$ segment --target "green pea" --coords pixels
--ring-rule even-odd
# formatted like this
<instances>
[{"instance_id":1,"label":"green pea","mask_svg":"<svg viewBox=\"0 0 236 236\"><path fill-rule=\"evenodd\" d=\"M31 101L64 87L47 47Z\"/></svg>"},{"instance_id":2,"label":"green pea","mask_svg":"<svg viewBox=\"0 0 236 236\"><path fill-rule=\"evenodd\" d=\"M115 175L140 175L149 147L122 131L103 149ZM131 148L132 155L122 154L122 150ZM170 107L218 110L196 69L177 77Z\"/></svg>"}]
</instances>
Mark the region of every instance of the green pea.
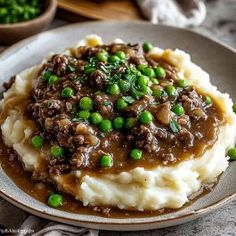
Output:
<instances>
[{"instance_id":1,"label":"green pea","mask_svg":"<svg viewBox=\"0 0 236 236\"><path fill-rule=\"evenodd\" d=\"M102 155L100 158L99 163L100 161L100 165L103 169L104 168L112 167L113 163L113 160L111 156L109 155Z\"/></svg>"},{"instance_id":2,"label":"green pea","mask_svg":"<svg viewBox=\"0 0 236 236\"><path fill-rule=\"evenodd\" d=\"M63 197L59 194L51 194L48 199L48 205L51 207L56 208L62 206L63 202Z\"/></svg>"},{"instance_id":3,"label":"green pea","mask_svg":"<svg viewBox=\"0 0 236 236\"><path fill-rule=\"evenodd\" d=\"M2 17L8 14L8 9L4 7L0 7L0 17Z\"/></svg>"},{"instance_id":4,"label":"green pea","mask_svg":"<svg viewBox=\"0 0 236 236\"><path fill-rule=\"evenodd\" d=\"M158 99L162 97L164 92L162 89L158 88L154 89L153 90L153 96Z\"/></svg>"},{"instance_id":5,"label":"green pea","mask_svg":"<svg viewBox=\"0 0 236 236\"><path fill-rule=\"evenodd\" d=\"M233 108L233 112L236 113L236 104L234 104L232 108Z\"/></svg>"},{"instance_id":6,"label":"green pea","mask_svg":"<svg viewBox=\"0 0 236 236\"><path fill-rule=\"evenodd\" d=\"M98 60L103 62L107 62L108 58L108 53L105 51L98 53L97 56L96 56Z\"/></svg>"},{"instance_id":7,"label":"green pea","mask_svg":"<svg viewBox=\"0 0 236 236\"><path fill-rule=\"evenodd\" d=\"M146 53L150 51L152 51L150 50L154 47L153 46L150 42L147 42L143 43L143 49L145 53L146 51Z\"/></svg>"},{"instance_id":8,"label":"green pea","mask_svg":"<svg viewBox=\"0 0 236 236\"><path fill-rule=\"evenodd\" d=\"M30 16L29 12L24 12L23 17L24 20L26 21L30 20Z\"/></svg>"},{"instance_id":9,"label":"green pea","mask_svg":"<svg viewBox=\"0 0 236 236\"><path fill-rule=\"evenodd\" d=\"M88 111L83 111L85 110L81 111L78 113L79 118L86 120L87 119L90 117L90 112Z\"/></svg>"},{"instance_id":10,"label":"green pea","mask_svg":"<svg viewBox=\"0 0 236 236\"><path fill-rule=\"evenodd\" d=\"M172 97L177 95L177 93L176 88L172 85L168 85L168 87L167 85L165 89L168 95L168 96Z\"/></svg>"},{"instance_id":11,"label":"green pea","mask_svg":"<svg viewBox=\"0 0 236 236\"><path fill-rule=\"evenodd\" d=\"M37 135L35 135L31 140L32 146L36 149L40 149L43 145L43 138L41 136Z\"/></svg>"},{"instance_id":12,"label":"green pea","mask_svg":"<svg viewBox=\"0 0 236 236\"><path fill-rule=\"evenodd\" d=\"M23 7L22 7L18 5L19 6L15 6L18 7L16 9L18 12L18 14L22 14L24 11Z\"/></svg>"},{"instance_id":13,"label":"green pea","mask_svg":"<svg viewBox=\"0 0 236 236\"><path fill-rule=\"evenodd\" d=\"M205 101L206 105L212 105L213 103L212 99L210 98L212 97L206 96L205 97Z\"/></svg>"},{"instance_id":14,"label":"green pea","mask_svg":"<svg viewBox=\"0 0 236 236\"><path fill-rule=\"evenodd\" d=\"M229 156L231 161L236 160L236 148L232 148L228 150L227 156Z\"/></svg>"},{"instance_id":15,"label":"green pea","mask_svg":"<svg viewBox=\"0 0 236 236\"><path fill-rule=\"evenodd\" d=\"M32 16L36 15L36 9L32 7L28 7L28 11L31 15Z\"/></svg>"},{"instance_id":16,"label":"green pea","mask_svg":"<svg viewBox=\"0 0 236 236\"><path fill-rule=\"evenodd\" d=\"M148 67L146 64L139 64L137 67L139 71L144 71L142 70Z\"/></svg>"},{"instance_id":17,"label":"green pea","mask_svg":"<svg viewBox=\"0 0 236 236\"><path fill-rule=\"evenodd\" d=\"M153 118L152 114L148 111L144 111L140 113L139 119L142 124L150 124L152 122Z\"/></svg>"},{"instance_id":18,"label":"green pea","mask_svg":"<svg viewBox=\"0 0 236 236\"><path fill-rule=\"evenodd\" d=\"M179 116L182 116L185 112L183 106L182 106L179 104L175 104L172 108L171 110L176 114Z\"/></svg>"},{"instance_id":19,"label":"green pea","mask_svg":"<svg viewBox=\"0 0 236 236\"><path fill-rule=\"evenodd\" d=\"M112 95L116 95L120 94L120 89L118 85L116 84L111 84L113 85L109 85L107 89L107 93L111 94Z\"/></svg>"},{"instance_id":20,"label":"green pea","mask_svg":"<svg viewBox=\"0 0 236 236\"><path fill-rule=\"evenodd\" d=\"M134 69L133 72L136 76L141 76L143 74L138 70Z\"/></svg>"},{"instance_id":21,"label":"green pea","mask_svg":"<svg viewBox=\"0 0 236 236\"><path fill-rule=\"evenodd\" d=\"M113 64L119 63L120 62L120 58L118 56L114 55L112 57L111 55L108 59L109 62Z\"/></svg>"},{"instance_id":22,"label":"green pea","mask_svg":"<svg viewBox=\"0 0 236 236\"><path fill-rule=\"evenodd\" d=\"M166 77L166 73L165 69L161 67L158 67L154 69L155 73L158 78L165 78Z\"/></svg>"},{"instance_id":23,"label":"green pea","mask_svg":"<svg viewBox=\"0 0 236 236\"><path fill-rule=\"evenodd\" d=\"M142 70L142 74L149 77L150 78L157 76L156 75L153 69L151 68L145 68Z\"/></svg>"},{"instance_id":24,"label":"green pea","mask_svg":"<svg viewBox=\"0 0 236 236\"><path fill-rule=\"evenodd\" d=\"M92 123L92 124L97 125L101 123L103 119L102 115L97 112L95 112L91 114L90 119Z\"/></svg>"},{"instance_id":25,"label":"green pea","mask_svg":"<svg viewBox=\"0 0 236 236\"><path fill-rule=\"evenodd\" d=\"M101 131L105 133L108 132L112 131L112 122L110 120L106 119L104 121L103 119L99 125Z\"/></svg>"},{"instance_id":26,"label":"green pea","mask_svg":"<svg viewBox=\"0 0 236 236\"><path fill-rule=\"evenodd\" d=\"M178 82L178 86L182 88L186 88L188 86L188 82L187 81L183 79L179 79Z\"/></svg>"},{"instance_id":27,"label":"green pea","mask_svg":"<svg viewBox=\"0 0 236 236\"><path fill-rule=\"evenodd\" d=\"M73 89L69 87L65 87L62 91L61 95L63 96L61 97L68 98L74 95L74 90Z\"/></svg>"},{"instance_id":28,"label":"green pea","mask_svg":"<svg viewBox=\"0 0 236 236\"><path fill-rule=\"evenodd\" d=\"M130 89L130 85L127 81L121 80L118 82L119 87L121 91L122 93L123 91L123 93L128 91Z\"/></svg>"},{"instance_id":29,"label":"green pea","mask_svg":"<svg viewBox=\"0 0 236 236\"><path fill-rule=\"evenodd\" d=\"M118 51L114 54L117 56L122 60L125 60L126 56L126 54L122 51Z\"/></svg>"},{"instance_id":30,"label":"green pea","mask_svg":"<svg viewBox=\"0 0 236 236\"><path fill-rule=\"evenodd\" d=\"M129 129L135 126L136 122L136 119L132 117L131 117L127 119L125 123L125 128L128 129Z\"/></svg>"},{"instance_id":31,"label":"green pea","mask_svg":"<svg viewBox=\"0 0 236 236\"><path fill-rule=\"evenodd\" d=\"M42 76L42 78L44 81L48 81L51 76L52 76L52 72L48 71L45 71Z\"/></svg>"},{"instance_id":32,"label":"green pea","mask_svg":"<svg viewBox=\"0 0 236 236\"><path fill-rule=\"evenodd\" d=\"M120 98L116 101L116 107L118 110L122 110L126 108L128 105L127 101L126 103L124 99Z\"/></svg>"},{"instance_id":33,"label":"green pea","mask_svg":"<svg viewBox=\"0 0 236 236\"><path fill-rule=\"evenodd\" d=\"M137 83L140 87L145 86L147 85L149 80L148 77L142 75L138 77L136 81Z\"/></svg>"},{"instance_id":34,"label":"green pea","mask_svg":"<svg viewBox=\"0 0 236 236\"><path fill-rule=\"evenodd\" d=\"M135 149L131 150L131 151L129 155L131 159L136 160L140 160L142 157L142 151L139 149Z\"/></svg>"},{"instance_id":35,"label":"green pea","mask_svg":"<svg viewBox=\"0 0 236 236\"><path fill-rule=\"evenodd\" d=\"M59 77L55 75L51 75L48 80L48 84L51 85L55 84L59 79Z\"/></svg>"},{"instance_id":36,"label":"green pea","mask_svg":"<svg viewBox=\"0 0 236 236\"><path fill-rule=\"evenodd\" d=\"M91 98L87 97L84 97L80 99L79 105L82 110L92 110L93 108L93 102Z\"/></svg>"},{"instance_id":37,"label":"green pea","mask_svg":"<svg viewBox=\"0 0 236 236\"><path fill-rule=\"evenodd\" d=\"M151 82L154 84L159 84L159 81L155 78L150 78Z\"/></svg>"},{"instance_id":38,"label":"green pea","mask_svg":"<svg viewBox=\"0 0 236 236\"><path fill-rule=\"evenodd\" d=\"M50 151L52 156L55 157L59 157L63 156L64 152L64 149L61 147L57 145L55 145L51 147Z\"/></svg>"},{"instance_id":39,"label":"green pea","mask_svg":"<svg viewBox=\"0 0 236 236\"><path fill-rule=\"evenodd\" d=\"M141 89L143 93L148 95L152 95L152 91L150 87L146 86L142 86L142 89Z\"/></svg>"},{"instance_id":40,"label":"green pea","mask_svg":"<svg viewBox=\"0 0 236 236\"><path fill-rule=\"evenodd\" d=\"M116 117L113 121L113 125L115 129L119 129L123 128L124 124L124 118L122 117Z\"/></svg>"}]
</instances>

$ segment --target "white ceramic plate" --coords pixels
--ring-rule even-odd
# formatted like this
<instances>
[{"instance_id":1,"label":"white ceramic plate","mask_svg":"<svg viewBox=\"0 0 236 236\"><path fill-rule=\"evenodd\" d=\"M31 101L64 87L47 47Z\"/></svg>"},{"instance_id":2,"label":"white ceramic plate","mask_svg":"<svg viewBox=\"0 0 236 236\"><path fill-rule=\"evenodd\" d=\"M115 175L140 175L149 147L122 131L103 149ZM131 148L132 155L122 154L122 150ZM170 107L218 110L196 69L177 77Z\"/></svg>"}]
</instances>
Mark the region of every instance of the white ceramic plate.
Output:
<instances>
[{"instance_id":1,"label":"white ceramic plate","mask_svg":"<svg viewBox=\"0 0 236 236\"><path fill-rule=\"evenodd\" d=\"M29 67L38 63L50 52L60 52L65 48L73 45L79 40L88 34L95 33L101 36L107 43L116 38L121 38L127 42L135 43L137 42L150 41L155 45L162 48L179 48L191 54L193 61L210 73L212 82L222 91L229 93L236 102L236 84L235 80L236 70L236 52L232 49L203 36L187 30L171 27L138 22L129 23L107 22L90 23L74 24L40 34L25 40L14 45L0 55L0 81L1 83L7 80L13 75ZM197 218L222 206L236 197L236 162L234 162L221 177L219 182L214 191L200 198L191 205L176 212L154 217L121 219L115 219L89 215L73 214L50 208L44 204L32 198L17 187L6 175L0 166L0 195L13 204L31 213L45 218L70 224L109 230L144 230L165 227L183 223Z\"/></svg>"}]
</instances>

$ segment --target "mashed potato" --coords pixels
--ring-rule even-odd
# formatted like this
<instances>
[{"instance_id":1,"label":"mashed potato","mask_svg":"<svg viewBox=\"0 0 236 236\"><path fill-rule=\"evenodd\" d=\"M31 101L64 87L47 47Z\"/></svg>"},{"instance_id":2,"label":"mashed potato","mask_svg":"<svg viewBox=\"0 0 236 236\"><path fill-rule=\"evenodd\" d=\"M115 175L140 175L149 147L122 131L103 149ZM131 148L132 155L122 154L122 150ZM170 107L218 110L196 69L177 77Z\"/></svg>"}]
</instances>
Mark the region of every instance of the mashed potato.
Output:
<instances>
[{"instance_id":1,"label":"mashed potato","mask_svg":"<svg viewBox=\"0 0 236 236\"><path fill-rule=\"evenodd\" d=\"M212 148L208 149L200 158L186 160L174 166L159 166L151 170L138 167L129 171L118 173L120 174L105 174L98 176L83 174L83 171L74 171L66 175L51 175L59 189L71 194L77 199L82 201L84 205L101 206L114 206L121 209L156 210L162 208L180 208L188 201L188 197L200 189L203 184L211 183L216 181L218 176L228 168L228 161L225 155L227 149L235 144L236 136L236 116L232 110L232 102L228 94L224 94L218 91L216 87L211 84L209 79L209 75L199 67L191 62L190 55L178 49L174 50L163 50L155 47L150 53L155 57L161 57L179 68L181 76L185 78L191 84L210 95L220 106L225 114L226 122L220 129L218 139ZM28 97L36 80L40 66L36 66L20 73L11 88L5 93L2 102L2 106L4 117L2 121L1 128L4 140L6 145L13 148L18 154L26 169L36 173L40 168L40 163L47 157L47 153L43 155L26 144L26 140L34 131L34 126L32 121L26 119L22 114L19 107L10 104L17 104L17 101L13 102L21 97ZM85 45L94 46L97 44L103 44L101 38L97 36L88 36L87 39L80 41L78 45ZM70 178L77 180L77 187L71 185ZM69 50L65 52L69 55ZM8 109L9 112L4 112Z\"/></svg>"}]
</instances>

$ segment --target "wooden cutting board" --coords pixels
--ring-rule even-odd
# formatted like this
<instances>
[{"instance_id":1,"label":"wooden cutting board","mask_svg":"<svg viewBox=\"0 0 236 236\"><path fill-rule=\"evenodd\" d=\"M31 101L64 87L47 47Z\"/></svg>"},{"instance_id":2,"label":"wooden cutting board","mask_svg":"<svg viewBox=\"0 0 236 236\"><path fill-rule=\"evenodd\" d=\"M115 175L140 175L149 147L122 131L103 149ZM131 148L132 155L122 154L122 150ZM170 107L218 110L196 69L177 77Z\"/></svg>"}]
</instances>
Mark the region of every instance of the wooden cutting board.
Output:
<instances>
[{"instance_id":1,"label":"wooden cutting board","mask_svg":"<svg viewBox=\"0 0 236 236\"><path fill-rule=\"evenodd\" d=\"M138 20L143 19L143 18L137 6L134 1L130 0L75 0L58 0L58 4L59 8L67 12L88 18L88 19L107 20L120 20L124 21L131 20Z\"/></svg>"}]
</instances>

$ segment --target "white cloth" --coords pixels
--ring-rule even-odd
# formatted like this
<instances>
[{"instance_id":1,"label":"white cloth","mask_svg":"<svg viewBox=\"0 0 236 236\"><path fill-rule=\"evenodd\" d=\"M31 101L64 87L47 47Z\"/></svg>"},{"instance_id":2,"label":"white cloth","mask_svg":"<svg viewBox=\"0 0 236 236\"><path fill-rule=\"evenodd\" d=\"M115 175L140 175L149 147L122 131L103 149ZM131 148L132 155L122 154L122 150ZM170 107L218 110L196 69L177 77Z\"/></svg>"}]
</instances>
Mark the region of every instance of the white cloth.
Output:
<instances>
[{"instance_id":1,"label":"white cloth","mask_svg":"<svg viewBox=\"0 0 236 236\"><path fill-rule=\"evenodd\" d=\"M148 18L152 23L156 24L161 23L182 27L197 26L201 24L204 20L206 16L206 7L203 1L199 0L136 0L144 16Z\"/></svg>"}]
</instances>

